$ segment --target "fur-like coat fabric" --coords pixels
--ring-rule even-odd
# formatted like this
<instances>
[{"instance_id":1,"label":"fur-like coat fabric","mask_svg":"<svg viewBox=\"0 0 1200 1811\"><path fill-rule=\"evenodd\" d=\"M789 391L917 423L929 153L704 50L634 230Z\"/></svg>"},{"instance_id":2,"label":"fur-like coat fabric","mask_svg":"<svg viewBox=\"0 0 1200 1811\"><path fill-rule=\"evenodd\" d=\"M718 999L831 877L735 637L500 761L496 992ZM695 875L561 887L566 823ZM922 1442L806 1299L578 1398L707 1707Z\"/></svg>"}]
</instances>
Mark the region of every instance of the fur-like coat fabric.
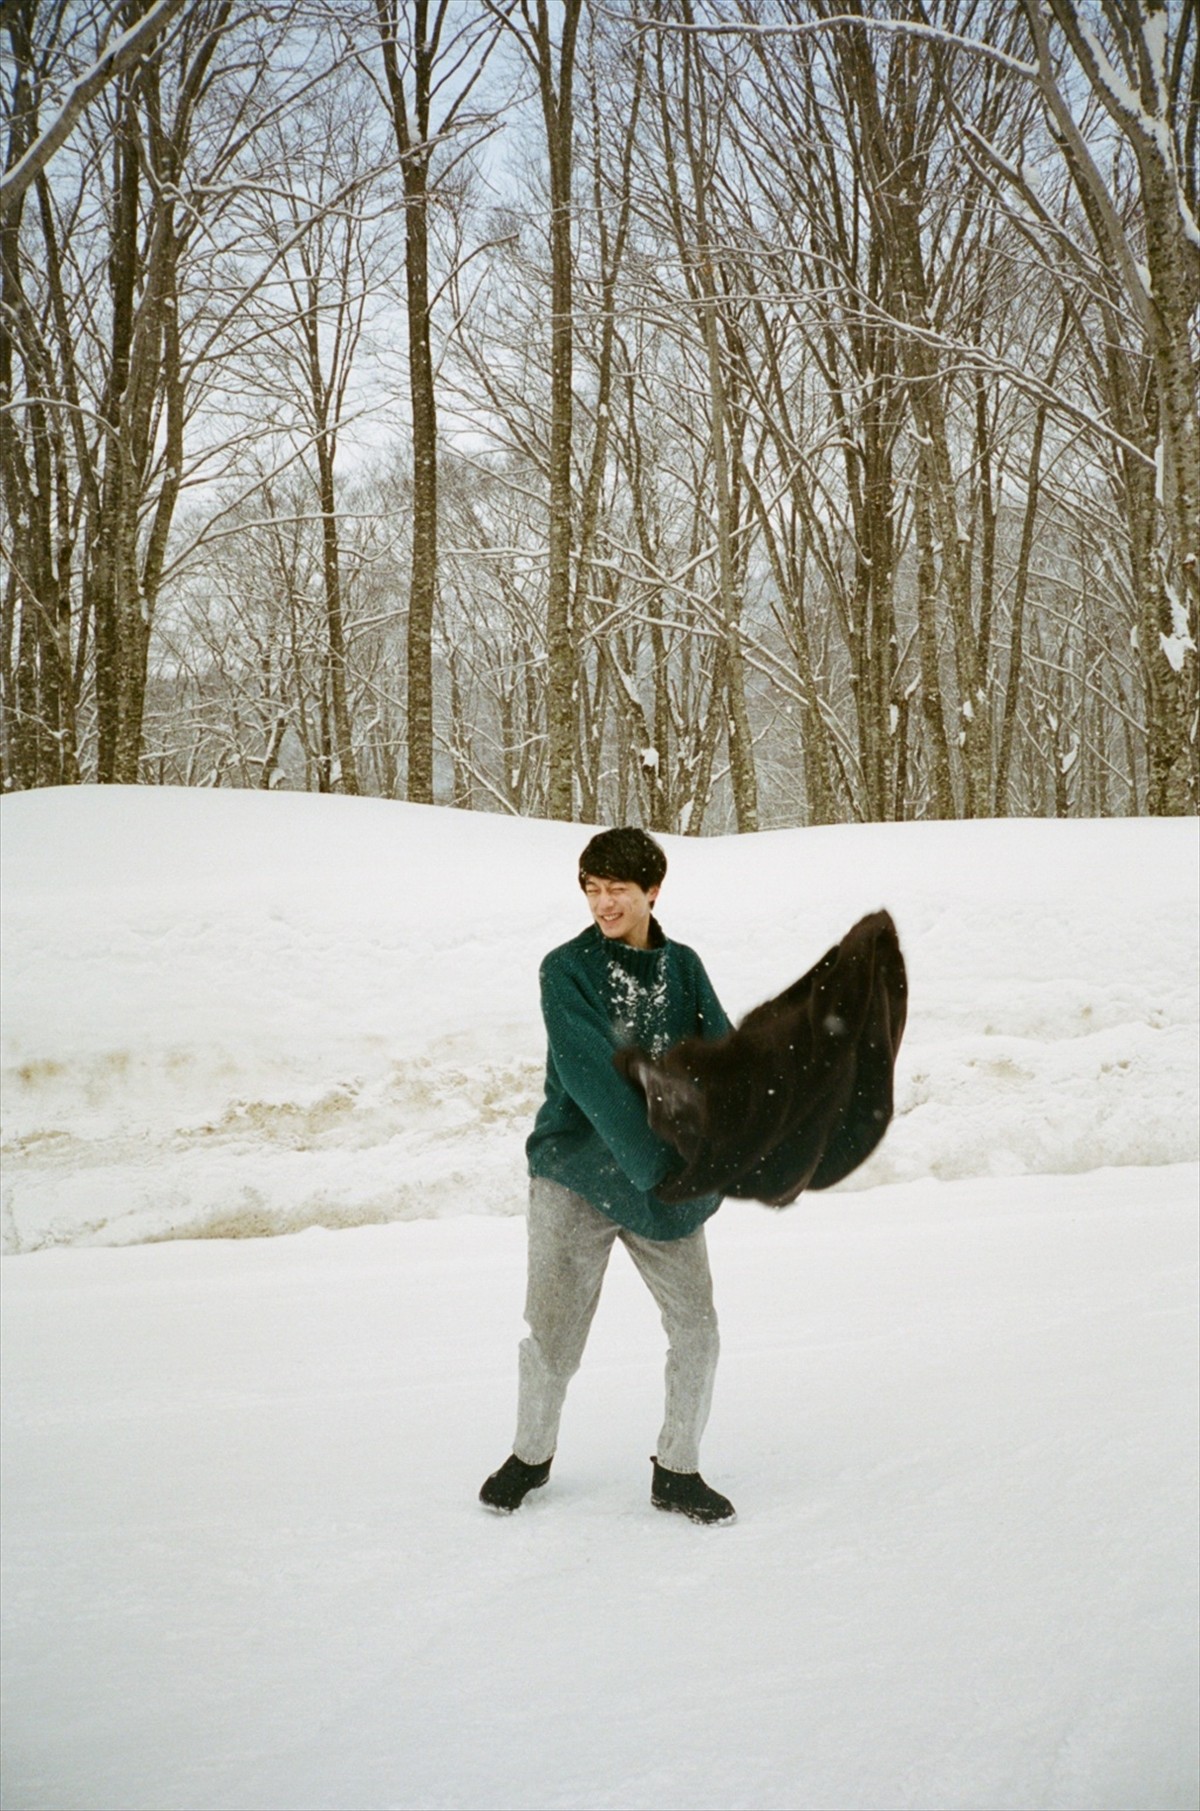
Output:
<instances>
[{"instance_id":1,"label":"fur-like coat fabric","mask_svg":"<svg viewBox=\"0 0 1200 1811\"><path fill-rule=\"evenodd\" d=\"M827 1188L853 1171L879 1143L892 1117L894 1065L906 1019L908 978L894 923L885 910L862 918L820 961L786 991L752 1010L735 1030L712 1042L690 1036L656 1059L635 1048L617 1051L614 1064L645 1096L650 1128L684 1157L684 1169L656 1187L656 1195L670 1204L715 1191L780 1207L793 1202L803 1190Z\"/></svg>"}]
</instances>

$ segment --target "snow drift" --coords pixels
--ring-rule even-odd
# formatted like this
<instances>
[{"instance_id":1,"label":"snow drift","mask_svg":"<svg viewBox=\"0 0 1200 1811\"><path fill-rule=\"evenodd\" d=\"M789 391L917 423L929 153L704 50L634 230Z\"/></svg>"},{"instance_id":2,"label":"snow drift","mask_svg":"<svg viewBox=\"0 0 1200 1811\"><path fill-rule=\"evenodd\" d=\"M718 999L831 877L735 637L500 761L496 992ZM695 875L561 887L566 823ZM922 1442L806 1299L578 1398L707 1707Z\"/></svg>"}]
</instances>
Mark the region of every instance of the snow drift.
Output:
<instances>
[{"instance_id":1,"label":"snow drift","mask_svg":"<svg viewBox=\"0 0 1200 1811\"><path fill-rule=\"evenodd\" d=\"M4 1247L254 1234L469 1212L521 1213L525 1189L522 1144L541 1093L543 1046L535 986L538 958L585 922L574 866L586 829L375 801L206 791L82 788L11 796L0 805L4 852ZM664 839L671 863L660 912L669 933L698 947L727 1009L736 1019L787 984L864 912L887 906L896 920L912 983L910 1017L897 1074L896 1118L879 1152L842 1187L857 1190L908 1179L1065 1172L1189 1161L1197 1156L1196 827L1191 821L1009 821L789 830L750 838Z\"/></svg>"}]
</instances>

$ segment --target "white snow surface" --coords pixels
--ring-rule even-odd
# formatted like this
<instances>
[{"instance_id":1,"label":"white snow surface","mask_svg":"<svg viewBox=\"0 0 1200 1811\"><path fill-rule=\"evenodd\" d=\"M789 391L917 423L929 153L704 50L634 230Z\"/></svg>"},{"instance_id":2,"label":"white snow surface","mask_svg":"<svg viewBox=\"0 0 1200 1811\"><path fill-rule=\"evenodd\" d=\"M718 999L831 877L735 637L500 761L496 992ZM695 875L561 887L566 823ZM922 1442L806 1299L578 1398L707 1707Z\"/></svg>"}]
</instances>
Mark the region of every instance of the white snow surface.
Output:
<instances>
[{"instance_id":1,"label":"white snow surface","mask_svg":"<svg viewBox=\"0 0 1200 1811\"><path fill-rule=\"evenodd\" d=\"M4 1250L29 1251L48 1244L253 1234L471 1212L524 1212L523 1142L541 1094L544 1058L536 979L539 957L588 922L574 872L586 829L385 802L249 792L75 788L13 796L0 803L4 880ZM897 1117L877 1155L846 1186L1192 1162L1198 1159L1196 821L1005 821L793 830L742 838L664 839L671 863L659 915L670 934L699 948L720 997L735 1018L794 980L862 914L886 905L895 917L909 968L912 1004L898 1071Z\"/></svg>"},{"instance_id":2,"label":"white snow surface","mask_svg":"<svg viewBox=\"0 0 1200 1811\"><path fill-rule=\"evenodd\" d=\"M662 1336L649 1295L617 1252L548 1484L512 1519L486 1515L475 1492L509 1448L523 1289L523 1139L541 1090L537 958L586 922L573 867L586 830L379 803L255 794L80 789L4 800L5 972L3 1803L13 1811L685 1807L1173 1810L1197 1803L1196 824L1137 821L876 826L669 843L663 924L695 946L734 1016L791 981L862 913L886 904L897 920L913 989L893 1126L877 1156L844 1186L780 1213L730 1201L709 1225L724 1348L703 1467L740 1509L735 1527L705 1530L649 1507L649 1462L660 1412Z\"/></svg>"}]
</instances>

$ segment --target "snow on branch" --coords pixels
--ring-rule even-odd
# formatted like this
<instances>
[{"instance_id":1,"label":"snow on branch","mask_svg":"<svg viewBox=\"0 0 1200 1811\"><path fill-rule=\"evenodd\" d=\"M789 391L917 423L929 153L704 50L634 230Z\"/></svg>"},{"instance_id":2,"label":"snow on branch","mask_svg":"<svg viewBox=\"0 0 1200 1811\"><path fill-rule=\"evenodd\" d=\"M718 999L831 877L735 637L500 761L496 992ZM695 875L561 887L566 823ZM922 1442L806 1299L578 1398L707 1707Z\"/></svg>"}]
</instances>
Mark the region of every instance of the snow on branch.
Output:
<instances>
[{"instance_id":1,"label":"snow on branch","mask_svg":"<svg viewBox=\"0 0 1200 1811\"><path fill-rule=\"evenodd\" d=\"M65 141L88 105L112 79L136 62L157 35L184 6L186 0L155 0L141 18L110 45L102 55L72 87L53 121L9 170L0 177L0 212L15 203Z\"/></svg>"},{"instance_id":2,"label":"snow on branch","mask_svg":"<svg viewBox=\"0 0 1200 1811\"><path fill-rule=\"evenodd\" d=\"M839 27L853 27L869 31L933 41L945 47L963 49L984 58L1025 77L1036 80L1038 72L1036 67L987 42L915 20L875 18L856 12L832 14L821 18L770 25L761 25L748 22L697 23L633 15L621 23L637 32L689 37L735 37L743 39L797 38L825 33Z\"/></svg>"}]
</instances>

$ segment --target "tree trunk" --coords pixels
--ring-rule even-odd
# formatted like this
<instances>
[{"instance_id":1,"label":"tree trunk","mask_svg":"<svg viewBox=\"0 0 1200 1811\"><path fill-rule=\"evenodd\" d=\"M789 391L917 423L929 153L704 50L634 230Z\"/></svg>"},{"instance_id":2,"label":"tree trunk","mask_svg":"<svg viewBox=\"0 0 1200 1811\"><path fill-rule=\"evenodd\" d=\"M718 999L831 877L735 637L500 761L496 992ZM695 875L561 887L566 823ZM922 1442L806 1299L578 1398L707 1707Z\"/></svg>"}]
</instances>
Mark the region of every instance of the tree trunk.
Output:
<instances>
[{"instance_id":1,"label":"tree trunk","mask_svg":"<svg viewBox=\"0 0 1200 1811\"><path fill-rule=\"evenodd\" d=\"M995 780L994 809L997 815L1009 815L1013 802L1008 795L1014 730L1016 726L1022 663L1024 627L1029 575L1040 489L1040 471L1047 407L1043 401L1036 413L1026 481L1026 500L1010 618L1009 652Z\"/></svg>"},{"instance_id":2,"label":"tree trunk","mask_svg":"<svg viewBox=\"0 0 1200 1811\"><path fill-rule=\"evenodd\" d=\"M126 541L130 518L128 494L132 487L131 450L125 442L126 391L129 381L138 261L137 240L139 181L137 139L128 79L120 78L120 121L114 141L113 218L109 264L111 292L111 330L108 379L102 408L104 455L100 520L88 577L94 623L97 718L97 778L102 784L122 781L129 742L124 715L132 637L128 616L136 604L136 585L130 585L130 559Z\"/></svg>"},{"instance_id":3,"label":"tree trunk","mask_svg":"<svg viewBox=\"0 0 1200 1811\"><path fill-rule=\"evenodd\" d=\"M918 478L915 512L918 549L918 636L921 671L921 704L932 763L934 816L940 819L950 819L957 815L942 697L936 606L936 577L930 507L923 483Z\"/></svg>"},{"instance_id":4,"label":"tree trunk","mask_svg":"<svg viewBox=\"0 0 1200 1811\"><path fill-rule=\"evenodd\" d=\"M1197 635L1200 631L1200 411L1197 407L1194 358L1195 312L1200 295L1200 250L1195 231L1195 179L1174 129L1194 109L1194 98L1175 91L1188 62L1178 52L1168 68L1172 18L1165 0L1113 0L1104 9L1114 39L1115 79L1080 0L1050 0L1051 8L1095 101L1105 109L1137 159L1145 269L1104 178L1074 119L1071 90L1056 66L1041 0L1022 0L1037 52L1040 91L1064 148L1071 175L1092 227L1101 259L1140 321L1155 388L1151 430L1157 473L1156 495L1131 471L1128 489L1134 562L1141 566L1139 644L1146 685L1150 771L1149 810L1157 815L1194 812L1200 799L1200 750L1195 739L1198 687ZM1187 7L1175 19L1176 38L1196 27ZM1165 561L1158 553L1160 525L1168 546Z\"/></svg>"},{"instance_id":5,"label":"tree trunk","mask_svg":"<svg viewBox=\"0 0 1200 1811\"><path fill-rule=\"evenodd\" d=\"M409 379L412 425L412 542L406 651L407 671L407 798L414 803L433 803L433 631L438 585L438 515L437 414L432 347L432 309L429 286L428 191L431 153L430 117L439 17L431 37L428 0L415 0L410 20L414 93L411 125L396 49L397 16L388 0L375 0L395 140L401 156L405 202L405 258Z\"/></svg>"},{"instance_id":6,"label":"tree trunk","mask_svg":"<svg viewBox=\"0 0 1200 1811\"><path fill-rule=\"evenodd\" d=\"M352 737L346 685L346 655L341 590L340 555L336 507L333 452L327 434L319 433L316 445L318 461L319 500L322 517L322 553L325 606L329 653L330 700L338 774L338 788L345 793L357 796L360 790Z\"/></svg>"},{"instance_id":7,"label":"tree trunk","mask_svg":"<svg viewBox=\"0 0 1200 1811\"><path fill-rule=\"evenodd\" d=\"M432 350L428 270L427 161L423 156L406 162L404 172L406 203L406 272L409 362L413 447L412 526L412 556L407 639L407 799L420 803L433 803L433 690L432 647L437 585L437 421Z\"/></svg>"},{"instance_id":8,"label":"tree trunk","mask_svg":"<svg viewBox=\"0 0 1200 1811\"><path fill-rule=\"evenodd\" d=\"M537 0L531 43L525 43L537 73L548 156L550 188L549 243L551 259L551 384L548 471L548 544L546 629L547 817L570 820L574 817L573 774L576 746L577 692L577 650L571 609L573 352L572 156L573 144L573 86L576 40L583 0L563 0L557 74L554 65L548 0Z\"/></svg>"},{"instance_id":9,"label":"tree trunk","mask_svg":"<svg viewBox=\"0 0 1200 1811\"><path fill-rule=\"evenodd\" d=\"M721 661L731 781L738 832L749 833L758 829L758 801L752 736L747 709L741 627L743 601L742 561L737 550L726 377L720 345L715 254L709 225L706 195L712 172L712 125L703 75L693 40L684 45L680 120L691 178L691 246L678 186L671 174L678 247L696 306L708 377L709 427L714 479L718 601L723 640ZM670 145L667 93L663 86L661 101L665 143ZM690 0L683 0L683 16L689 25L694 22Z\"/></svg>"}]
</instances>

